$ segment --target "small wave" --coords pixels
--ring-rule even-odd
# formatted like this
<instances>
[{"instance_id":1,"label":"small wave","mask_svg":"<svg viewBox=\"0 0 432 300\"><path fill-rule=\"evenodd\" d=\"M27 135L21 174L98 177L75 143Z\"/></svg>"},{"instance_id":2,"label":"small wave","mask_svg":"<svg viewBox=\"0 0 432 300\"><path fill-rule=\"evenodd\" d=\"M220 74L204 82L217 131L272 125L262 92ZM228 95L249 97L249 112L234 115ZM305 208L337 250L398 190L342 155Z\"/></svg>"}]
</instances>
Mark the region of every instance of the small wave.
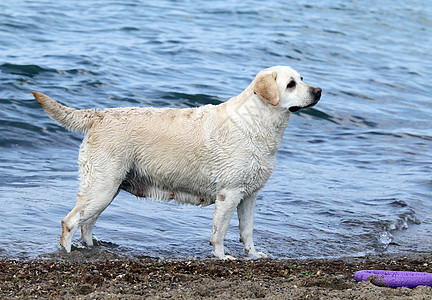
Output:
<instances>
[{"instance_id":1,"label":"small wave","mask_svg":"<svg viewBox=\"0 0 432 300\"><path fill-rule=\"evenodd\" d=\"M339 35L346 36L346 34L340 31L336 30L325 29L322 31L327 33Z\"/></svg>"},{"instance_id":2,"label":"small wave","mask_svg":"<svg viewBox=\"0 0 432 300\"><path fill-rule=\"evenodd\" d=\"M392 244L394 240L394 236L397 232L406 230L412 225L417 225L421 223L412 209L407 209L404 213L400 214L395 220L389 221L384 223L382 230L378 233L377 238L377 246L378 250L384 251ZM402 207L408 206L404 201L400 201L395 201L390 204L397 206Z\"/></svg>"},{"instance_id":3,"label":"small wave","mask_svg":"<svg viewBox=\"0 0 432 300\"><path fill-rule=\"evenodd\" d=\"M16 75L20 75L29 77L33 77L43 72L56 72L56 70L54 69L48 68L44 68L37 65L22 65L7 63L0 65L0 71L4 72L5 73Z\"/></svg>"},{"instance_id":4,"label":"small wave","mask_svg":"<svg viewBox=\"0 0 432 300\"><path fill-rule=\"evenodd\" d=\"M71 75L90 75L95 76L99 75L98 73L85 69L70 69L68 70L56 70L57 73L62 75L66 74Z\"/></svg>"},{"instance_id":5,"label":"small wave","mask_svg":"<svg viewBox=\"0 0 432 300\"><path fill-rule=\"evenodd\" d=\"M100 74L86 69L72 69L64 70L45 67L42 67L38 65L29 64L27 65L22 65L9 63L5 63L0 66L0 71L4 73L15 75L19 75L29 77L33 77L42 73L54 73L63 75L67 74L74 75L90 75L95 76Z\"/></svg>"},{"instance_id":6,"label":"small wave","mask_svg":"<svg viewBox=\"0 0 432 300\"><path fill-rule=\"evenodd\" d=\"M367 131L362 134L364 136L380 136L398 139L412 139L421 140L432 141L432 136L420 134L410 133L400 132L396 132L376 131Z\"/></svg>"},{"instance_id":7,"label":"small wave","mask_svg":"<svg viewBox=\"0 0 432 300\"><path fill-rule=\"evenodd\" d=\"M124 27L123 27L119 30L124 31L128 31L126 32L133 31L140 31L140 29L136 27L132 26L126 26Z\"/></svg>"}]
</instances>

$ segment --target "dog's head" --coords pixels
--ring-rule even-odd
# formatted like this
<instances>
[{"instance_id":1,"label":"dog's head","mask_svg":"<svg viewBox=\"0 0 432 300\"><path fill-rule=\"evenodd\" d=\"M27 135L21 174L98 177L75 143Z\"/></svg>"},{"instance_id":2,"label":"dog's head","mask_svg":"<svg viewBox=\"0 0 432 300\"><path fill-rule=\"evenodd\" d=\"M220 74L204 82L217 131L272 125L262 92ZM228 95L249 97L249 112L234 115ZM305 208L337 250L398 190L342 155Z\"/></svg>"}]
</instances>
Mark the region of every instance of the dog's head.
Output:
<instances>
[{"instance_id":1,"label":"dog's head","mask_svg":"<svg viewBox=\"0 0 432 300\"><path fill-rule=\"evenodd\" d=\"M317 104L321 96L321 88L312 86L304 83L301 76L294 70L289 67L279 66L262 70L256 77L253 83L253 87L254 93L260 97L264 101L273 106L275 106L294 112L304 108L308 108Z\"/></svg>"}]
</instances>

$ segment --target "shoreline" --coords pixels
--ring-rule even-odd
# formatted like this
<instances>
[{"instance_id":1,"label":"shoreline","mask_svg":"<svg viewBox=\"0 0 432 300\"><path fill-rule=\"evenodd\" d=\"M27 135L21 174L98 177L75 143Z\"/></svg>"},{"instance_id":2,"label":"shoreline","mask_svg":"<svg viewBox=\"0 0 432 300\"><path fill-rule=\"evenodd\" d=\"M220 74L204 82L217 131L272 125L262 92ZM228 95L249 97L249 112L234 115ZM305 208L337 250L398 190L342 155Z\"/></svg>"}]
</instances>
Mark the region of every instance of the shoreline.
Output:
<instances>
[{"instance_id":1,"label":"shoreline","mask_svg":"<svg viewBox=\"0 0 432 300\"><path fill-rule=\"evenodd\" d=\"M425 299L432 295L432 287L420 286L415 289L379 287L369 282L357 283L354 279L354 273L360 270L375 269L422 272L432 273L432 254L392 254L384 256L352 257L336 259L299 259L281 260L275 259L222 261L210 259L194 260L145 258L141 259L130 259L120 258L96 260L68 260L61 257L32 259L28 260L0 260L0 295L2 299L26 299L30 297L36 297L68 299L133 299L148 298L152 299L167 298L177 299L181 298L190 299L242 299L255 298L278 299L323 299L332 298L355 299Z\"/></svg>"}]
</instances>

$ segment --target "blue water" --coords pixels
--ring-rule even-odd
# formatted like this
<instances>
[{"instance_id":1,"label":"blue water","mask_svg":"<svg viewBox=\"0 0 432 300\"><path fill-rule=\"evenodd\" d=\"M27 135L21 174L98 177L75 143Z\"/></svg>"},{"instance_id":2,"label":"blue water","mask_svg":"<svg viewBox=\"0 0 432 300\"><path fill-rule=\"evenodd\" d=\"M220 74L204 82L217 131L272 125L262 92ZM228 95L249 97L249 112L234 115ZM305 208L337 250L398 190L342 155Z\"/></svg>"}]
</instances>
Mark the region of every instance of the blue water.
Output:
<instances>
[{"instance_id":1,"label":"blue water","mask_svg":"<svg viewBox=\"0 0 432 300\"><path fill-rule=\"evenodd\" d=\"M44 255L57 255L61 220L73 207L78 186L76 160L82 135L68 132L49 118L28 91L41 91L66 104L78 108L131 106L188 107L219 103L241 92L261 69L275 65L288 65L300 72L306 82L323 88L323 97L315 108L293 114L278 153L277 169L259 196L255 216L255 239L257 248L276 258L331 257L408 252L430 252L432 244L432 97L432 2L424 0L402 1L301 1L287 3L282 1L70 1L0 1L0 258L29 258ZM139 199L122 191L99 219L94 232L99 245L90 251L130 256L186 257L208 258L211 248L208 243L211 231L212 206L204 208ZM231 253L242 256L242 246L238 241L237 218L233 217L225 243ZM81 244L77 233L74 245L78 251L88 251Z\"/></svg>"}]
</instances>

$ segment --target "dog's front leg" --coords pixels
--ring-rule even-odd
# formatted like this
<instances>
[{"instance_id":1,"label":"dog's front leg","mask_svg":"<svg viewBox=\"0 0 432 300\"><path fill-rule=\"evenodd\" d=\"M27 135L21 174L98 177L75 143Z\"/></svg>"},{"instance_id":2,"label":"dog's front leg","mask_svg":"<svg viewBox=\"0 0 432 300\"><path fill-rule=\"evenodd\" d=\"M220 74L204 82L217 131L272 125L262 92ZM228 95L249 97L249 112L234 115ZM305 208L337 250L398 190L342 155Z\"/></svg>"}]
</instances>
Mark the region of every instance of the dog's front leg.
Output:
<instances>
[{"instance_id":1,"label":"dog's front leg","mask_svg":"<svg viewBox=\"0 0 432 300\"><path fill-rule=\"evenodd\" d=\"M239 220L240 238L244 245L246 254L258 258L265 258L268 256L264 253L255 251L253 239L253 220L256 201L256 197L257 193L255 193L248 197L247 197L241 201L237 208L237 212Z\"/></svg>"},{"instance_id":2,"label":"dog's front leg","mask_svg":"<svg viewBox=\"0 0 432 300\"><path fill-rule=\"evenodd\" d=\"M231 219L236 208L240 202L242 198L241 193L234 191L225 191L218 193L215 203L215 209L213 219L213 225L211 238L210 242L213 247L213 253L217 258L222 259L235 259L235 258L224 253L224 239Z\"/></svg>"}]
</instances>

